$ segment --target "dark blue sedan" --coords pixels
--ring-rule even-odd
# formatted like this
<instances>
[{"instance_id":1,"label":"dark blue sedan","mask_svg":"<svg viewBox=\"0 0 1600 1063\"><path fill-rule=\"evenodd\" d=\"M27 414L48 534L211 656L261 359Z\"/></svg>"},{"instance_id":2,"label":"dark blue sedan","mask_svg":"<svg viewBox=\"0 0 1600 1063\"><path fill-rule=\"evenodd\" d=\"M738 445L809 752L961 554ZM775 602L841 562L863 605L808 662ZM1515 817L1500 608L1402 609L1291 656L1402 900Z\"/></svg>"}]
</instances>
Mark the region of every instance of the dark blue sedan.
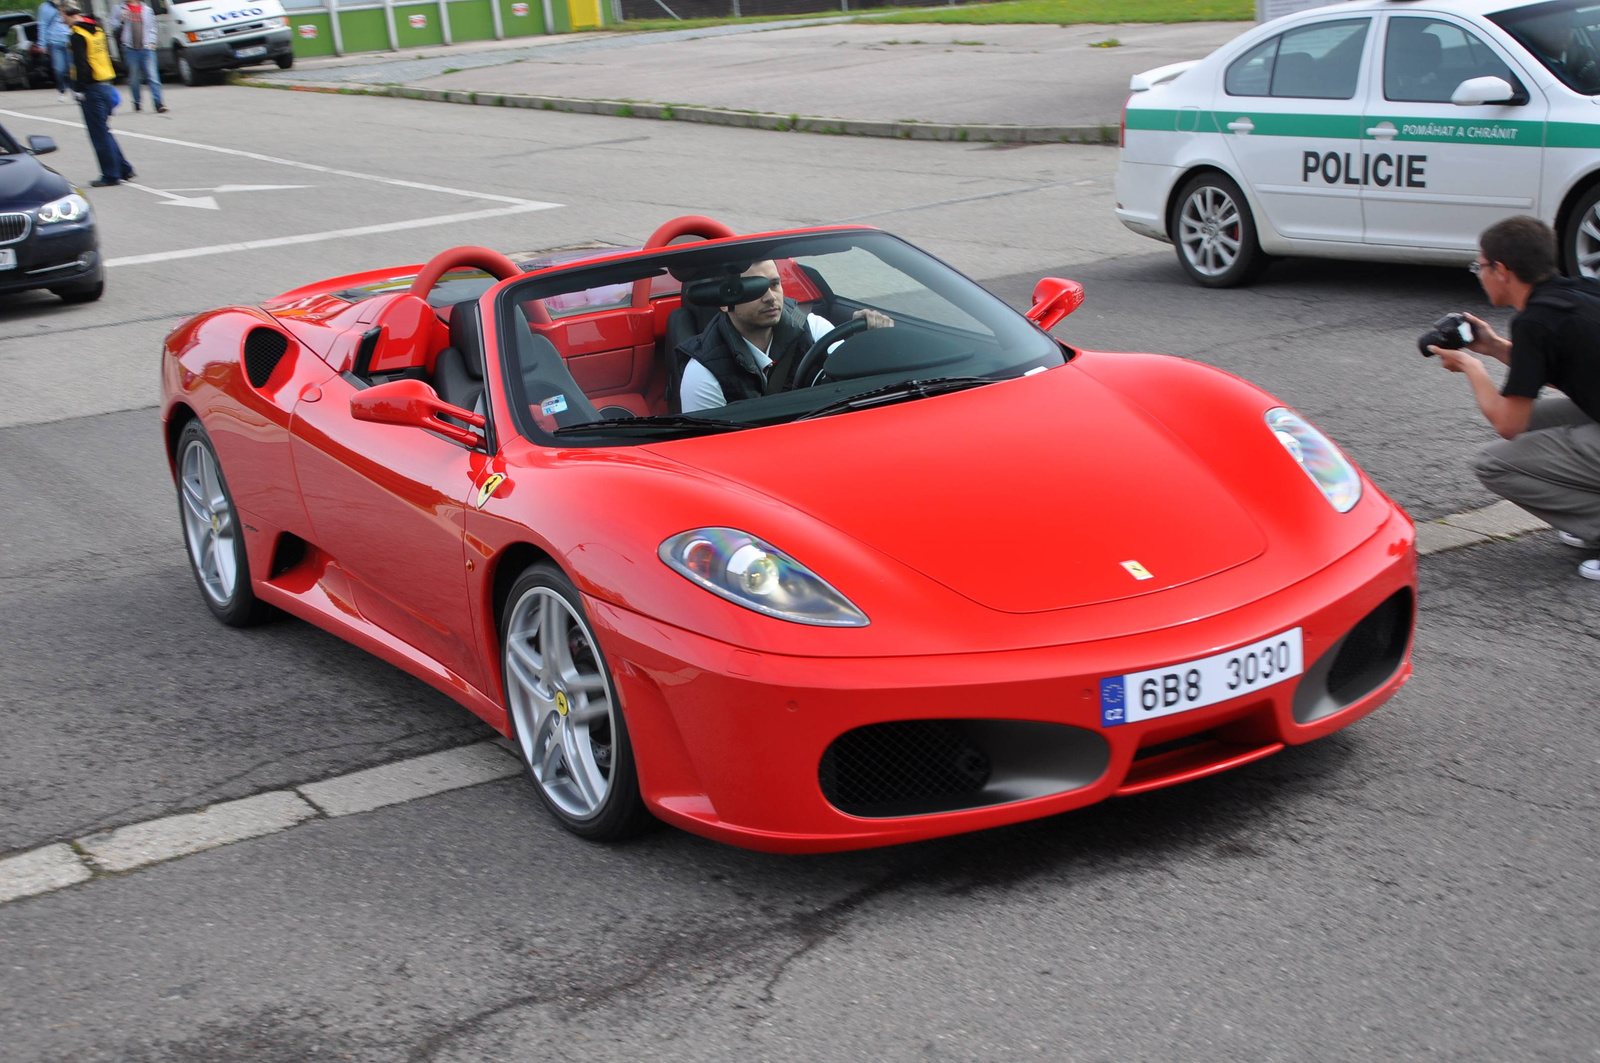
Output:
<instances>
[{"instance_id":1,"label":"dark blue sedan","mask_svg":"<svg viewBox=\"0 0 1600 1063\"><path fill-rule=\"evenodd\" d=\"M87 199L63 176L38 161L37 156L57 150L54 140L46 135L31 135L25 148L0 126L0 293L45 288L68 302L87 302L99 299L104 290L103 271L93 211Z\"/></svg>"}]
</instances>

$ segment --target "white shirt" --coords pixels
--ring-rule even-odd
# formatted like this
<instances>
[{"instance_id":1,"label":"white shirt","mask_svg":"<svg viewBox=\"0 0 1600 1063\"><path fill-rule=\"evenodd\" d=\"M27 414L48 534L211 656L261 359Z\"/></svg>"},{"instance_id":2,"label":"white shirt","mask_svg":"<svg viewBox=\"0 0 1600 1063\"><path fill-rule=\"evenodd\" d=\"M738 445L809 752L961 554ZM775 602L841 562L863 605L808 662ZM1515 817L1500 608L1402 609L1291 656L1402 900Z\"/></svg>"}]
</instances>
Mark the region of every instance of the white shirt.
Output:
<instances>
[{"instance_id":1,"label":"white shirt","mask_svg":"<svg viewBox=\"0 0 1600 1063\"><path fill-rule=\"evenodd\" d=\"M713 374L697 360L691 358L685 368L680 389L681 410L685 413L726 405L726 399L720 385ZM807 323L813 342L825 335L836 326L826 318L811 313L807 318ZM772 361L766 352L745 339L745 343L754 356L757 366L764 372Z\"/></svg>"}]
</instances>

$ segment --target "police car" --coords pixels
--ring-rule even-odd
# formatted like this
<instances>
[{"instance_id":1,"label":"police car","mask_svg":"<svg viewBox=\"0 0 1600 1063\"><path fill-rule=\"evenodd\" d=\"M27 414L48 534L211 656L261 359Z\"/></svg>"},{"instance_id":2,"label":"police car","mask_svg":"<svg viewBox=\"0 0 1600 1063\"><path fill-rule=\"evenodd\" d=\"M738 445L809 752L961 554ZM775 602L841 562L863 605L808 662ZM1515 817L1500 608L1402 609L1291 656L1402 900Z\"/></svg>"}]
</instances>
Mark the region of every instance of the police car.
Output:
<instances>
[{"instance_id":1,"label":"police car","mask_svg":"<svg viewBox=\"0 0 1600 1063\"><path fill-rule=\"evenodd\" d=\"M1504 0L1355 0L1290 15L1256 27L1204 59L1136 74L1125 109L1116 187L1117 216L1132 231L1175 244L1181 265L1203 286L1226 287L1250 282L1273 254L1462 265L1475 258L1477 234L1496 220L1515 214L1537 215L1555 228L1566 273L1600 278L1600 0L1564 0L1507 7Z\"/></svg>"}]
</instances>

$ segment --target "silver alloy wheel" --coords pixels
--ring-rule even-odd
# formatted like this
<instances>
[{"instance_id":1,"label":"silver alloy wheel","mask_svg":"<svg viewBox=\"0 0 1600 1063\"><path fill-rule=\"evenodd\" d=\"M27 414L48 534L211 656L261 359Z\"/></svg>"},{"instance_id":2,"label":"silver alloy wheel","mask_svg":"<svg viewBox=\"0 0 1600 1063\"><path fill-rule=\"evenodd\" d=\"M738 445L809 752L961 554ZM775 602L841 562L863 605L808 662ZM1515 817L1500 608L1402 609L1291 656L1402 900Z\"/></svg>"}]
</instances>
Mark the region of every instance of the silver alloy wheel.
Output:
<instances>
[{"instance_id":1,"label":"silver alloy wheel","mask_svg":"<svg viewBox=\"0 0 1600 1063\"><path fill-rule=\"evenodd\" d=\"M1242 223L1238 207L1228 193L1213 185L1203 185L1194 191L1183 205L1179 218L1179 242L1188 263L1199 273L1208 277L1217 277L1227 272L1237 260L1242 246Z\"/></svg>"},{"instance_id":2,"label":"silver alloy wheel","mask_svg":"<svg viewBox=\"0 0 1600 1063\"><path fill-rule=\"evenodd\" d=\"M192 564L206 594L219 606L226 606L234 597L238 576L236 545L237 524L214 456L204 443L197 439L189 441L181 456L179 486L185 536Z\"/></svg>"},{"instance_id":3,"label":"silver alloy wheel","mask_svg":"<svg viewBox=\"0 0 1600 1063\"><path fill-rule=\"evenodd\" d=\"M1596 201L1581 219L1576 220L1577 227L1574 240L1575 257L1580 275L1592 279L1600 279L1600 201Z\"/></svg>"},{"instance_id":4,"label":"silver alloy wheel","mask_svg":"<svg viewBox=\"0 0 1600 1063\"><path fill-rule=\"evenodd\" d=\"M565 598L551 588L533 587L514 604L508 623L503 654L508 707L513 716L522 756L547 798L566 814L579 820L591 818L601 810L610 791L616 732L613 703L593 634Z\"/></svg>"}]
</instances>

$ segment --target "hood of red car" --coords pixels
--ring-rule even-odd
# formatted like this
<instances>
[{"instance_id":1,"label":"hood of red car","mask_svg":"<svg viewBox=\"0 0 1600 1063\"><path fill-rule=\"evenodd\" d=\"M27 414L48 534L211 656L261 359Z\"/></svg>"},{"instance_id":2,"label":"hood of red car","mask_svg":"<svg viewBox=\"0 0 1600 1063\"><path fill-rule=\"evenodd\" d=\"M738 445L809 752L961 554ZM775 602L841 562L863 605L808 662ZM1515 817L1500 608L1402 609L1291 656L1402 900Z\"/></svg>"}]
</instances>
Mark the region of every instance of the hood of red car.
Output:
<instances>
[{"instance_id":1,"label":"hood of red car","mask_svg":"<svg viewBox=\"0 0 1600 1063\"><path fill-rule=\"evenodd\" d=\"M1221 572L1257 557L1266 547L1261 529L1201 461L1163 425L1104 385L1070 367L962 392L810 421L671 444L673 457L779 499L985 606L1006 612L1025 613L1080 606L1155 592Z\"/></svg>"}]
</instances>

